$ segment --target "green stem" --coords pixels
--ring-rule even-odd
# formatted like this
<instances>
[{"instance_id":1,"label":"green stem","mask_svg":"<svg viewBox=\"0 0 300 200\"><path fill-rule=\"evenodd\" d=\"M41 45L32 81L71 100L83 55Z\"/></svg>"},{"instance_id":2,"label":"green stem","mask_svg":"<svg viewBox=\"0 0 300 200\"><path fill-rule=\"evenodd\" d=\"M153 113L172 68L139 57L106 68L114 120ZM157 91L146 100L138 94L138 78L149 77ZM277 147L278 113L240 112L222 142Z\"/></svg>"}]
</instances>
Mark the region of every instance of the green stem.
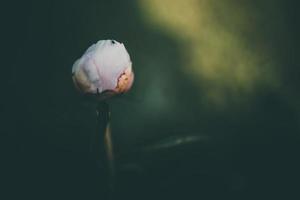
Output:
<instances>
[{"instance_id":1,"label":"green stem","mask_svg":"<svg viewBox=\"0 0 300 200\"><path fill-rule=\"evenodd\" d=\"M99 138L100 146L104 145L104 156L107 158L103 160L105 160L107 172L108 172L108 177L109 195L111 198L114 188L115 170L114 163L114 159L113 144L110 125L110 115L109 106L107 102L102 101L98 103L97 110L97 114L100 132ZM100 148L99 150L100 156L103 155Z\"/></svg>"}]
</instances>

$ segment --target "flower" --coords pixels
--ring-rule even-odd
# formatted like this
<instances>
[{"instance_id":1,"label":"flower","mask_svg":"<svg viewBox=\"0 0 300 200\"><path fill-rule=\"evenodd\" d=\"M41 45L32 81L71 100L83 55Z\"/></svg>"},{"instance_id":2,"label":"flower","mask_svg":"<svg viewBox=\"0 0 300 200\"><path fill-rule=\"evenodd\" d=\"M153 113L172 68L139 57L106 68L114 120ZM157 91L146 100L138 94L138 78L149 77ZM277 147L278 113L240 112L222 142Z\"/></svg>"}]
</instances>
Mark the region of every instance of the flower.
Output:
<instances>
[{"instance_id":1,"label":"flower","mask_svg":"<svg viewBox=\"0 0 300 200\"><path fill-rule=\"evenodd\" d=\"M89 47L83 55L73 64L72 71L72 77L75 85L78 90L83 93L88 94L93 94L101 96L108 93L112 95L127 92L131 88L134 78L134 74L132 70L132 64L128 53L123 44L118 42L114 40L101 40Z\"/></svg>"}]
</instances>

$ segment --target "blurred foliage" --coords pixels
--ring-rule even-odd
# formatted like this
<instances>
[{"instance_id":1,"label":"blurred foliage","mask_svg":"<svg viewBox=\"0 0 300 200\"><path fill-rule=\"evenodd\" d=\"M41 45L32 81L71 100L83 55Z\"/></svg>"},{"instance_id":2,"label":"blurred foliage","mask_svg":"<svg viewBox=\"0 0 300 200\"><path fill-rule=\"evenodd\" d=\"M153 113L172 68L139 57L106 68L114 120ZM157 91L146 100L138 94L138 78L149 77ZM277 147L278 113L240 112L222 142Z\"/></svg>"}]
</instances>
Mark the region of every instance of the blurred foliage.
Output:
<instances>
[{"instance_id":1,"label":"blurred foliage","mask_svg":"<svg viewBox=\"0 0 300 200\"><path fill-rule=\"evenodd\" d=\"M190 77L195 79L195 83L201 88L200 95L204 96L208 104L213 104L213 106L225 106L229 98L238 100L245 95L254 94L257 87L274 87L278 86L280 81L276 67L276 63L272 58L272 53L259 37L261 31L258 26L261 22L261 14L259 10L250 9L248 5L241 2L233 1L189 0L185 1L178 0L172 1L151 1L145 0L140 2L143 14L147 20L151 22L152 27L157 27L162 31L169 35L180 45L180 54L182 58L182 71Z\"/></svg>"}]
</instances>

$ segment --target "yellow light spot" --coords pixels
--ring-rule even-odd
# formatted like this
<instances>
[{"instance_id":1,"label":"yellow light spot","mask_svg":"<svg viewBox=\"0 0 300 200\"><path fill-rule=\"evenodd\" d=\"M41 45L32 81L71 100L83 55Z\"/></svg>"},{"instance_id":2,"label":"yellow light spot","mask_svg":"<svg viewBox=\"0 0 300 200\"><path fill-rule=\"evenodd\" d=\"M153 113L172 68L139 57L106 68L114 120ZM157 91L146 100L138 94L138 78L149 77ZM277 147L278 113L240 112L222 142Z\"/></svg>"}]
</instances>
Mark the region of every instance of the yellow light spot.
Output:
<instances>
[{"instance_id":1,"label":"yellow light spot","mask_svg":"<svg viewBox=\"0 0 300 200\"><path fill-rule=\"evenodd\" d=\"M247 9L246 7L231 0L226 1L210 0L139 0L139 5L144 18L149 25L154 26L174 39L181 47L181 52L184 62L182 66L183 72L193 78L201 90L204 99L207 98L207 102L219 105L226 105L226 98L236 98L242 95L252 95L257 87L273 87L277 81L277 75L270 57L264 48L263 44L256 43L253 46L252 41L257 41L253 33L257 32L255 22L258 14L252 9Z\"/></svg>"}]
</instances>

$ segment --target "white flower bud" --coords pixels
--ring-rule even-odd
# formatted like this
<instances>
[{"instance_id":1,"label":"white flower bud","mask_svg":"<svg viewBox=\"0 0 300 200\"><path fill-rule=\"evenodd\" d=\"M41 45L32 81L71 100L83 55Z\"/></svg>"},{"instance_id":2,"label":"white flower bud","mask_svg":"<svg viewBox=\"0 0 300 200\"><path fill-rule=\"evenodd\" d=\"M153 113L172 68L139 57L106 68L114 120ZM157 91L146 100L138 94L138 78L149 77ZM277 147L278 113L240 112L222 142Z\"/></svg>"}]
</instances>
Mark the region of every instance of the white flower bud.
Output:
<instances>
[{"instance_id":1,"label":"white flower bud","mask_svg":"<svg viewBox=\"0 0 300 200\"><path fill-rule=\"evenodd\" d=\"M134 75L132 69L132 64L128 53L123 44L118 42L114 40L101 40L94 44L88 48L81 58L78 59L73 65L72 70L73 80L75 85L82 93L93 94L101 94L104 92L108 91L112 94L124 93L129 90L132 85L134 79Z\"/></svg>"}]
</instances>

